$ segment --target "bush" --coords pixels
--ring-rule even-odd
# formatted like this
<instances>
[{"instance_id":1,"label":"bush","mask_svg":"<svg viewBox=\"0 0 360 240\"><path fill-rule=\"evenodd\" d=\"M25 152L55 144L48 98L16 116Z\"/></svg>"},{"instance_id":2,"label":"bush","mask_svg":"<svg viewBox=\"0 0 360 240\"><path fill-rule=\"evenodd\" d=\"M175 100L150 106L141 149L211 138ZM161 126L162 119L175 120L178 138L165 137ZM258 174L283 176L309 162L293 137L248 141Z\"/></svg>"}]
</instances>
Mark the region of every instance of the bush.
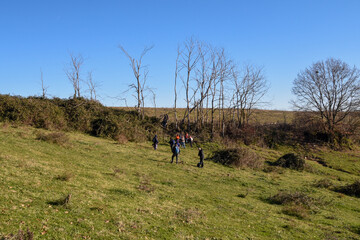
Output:
<instances>
[{"instance_id":1,"label":"bush","mask_svg":"<svg viewBox=\"0 0 360 240\"><path fill-rule=\"evenodd\" d=\"M121 109L106 107L102 105L98 102L81 98L62 99L58 98L48 99L37 97L31 97L25 98L16 96L0 95L0 121L18 124L23 124L39 128L54 130L78 131L100 137L111 138L124 144L127 140L134 141L145 141L161 130L159 119L145 116L144 120L141 120L136 111L126 111Z\"/></svg>"},{"instance_id":2,"label":"bush","mask_svg":"<svg viewBox=\"0 0 360 240\"><path fill-rule=\"evenodd\" d=\"M302 192L295 192L279 191L278 193L268 198L267 201L273 204L283 205L284 207L282 211L283 213L288 215L293 216L300 218L304 218L310 213L315 213L319 210L319 206L325 204L322 199L316 199L309 196Z\"/></svg>"},{"instance_id":3,"label":"bush","mask_svg":"<svg viewBox=\"0 0 360 240\"><path fill-rule=\"evenodd\" d=\"M114 138L119 135L119 128L117 123L113 117L108 115L107 115L94 119L91 123L91 133L93 136L104 137L109 137Z\"/></svg>"},{"instance_id":4,"label":"bush","mask_svg":"<svg viewBox=\"0 0 360 240\"><path fill-rule=\"evenodd\" d=\"M285 206L283 210L281 211L285 214L290 216L294 216L300 219L303 219L307 217L309 213L309 210L301 205L292 205L290 206Z\"/></svg>"},{"instance_id":5,"label":"bush","mask_svg":"<svg viewBox=\"0 0 360 240\"><path fill-rule=\"evenodd\" d=\"M186 223L190 224L195 223L198 218L201 218L202 214L197 208L189 208L182 210L178 210L175 212L175 216L181 221L184 223Z\"/></svg>"},{"instance_id":6,"label":"bush","mask_svg":"<svg viewBox=\"0 0 360 240\"><path fill-rule=\"evenodd\" d=\"M33 234L28 228L26 231L26 232L22 230L19 230L17 234L11 234L7 236L1 236L0 234L0 240L32 240L34 239Z\"/></svg>"},{"instance_id":7,"label":"bush","mask_svg":"<svg viewBox=\"0 0 360 240\"><path fill-rule=\"evenodd\" d=\"M151 180L150 177L146 176L143 176L143 178L140 182L139 187L138 185L138 189L145 192L150 193L155 191L155 187L151 184Z\"/></svg>"},{"instance_id":8,"label":"bush","mask_svg":"<svg viewBox=\"0 0 360 240\"><path fill-rule=\"evenodd\" d=\"M65 133L61 132L47 133L49 134L39 132L37 135L36 139L39 140L43 141L60 145L64 145L69 142L69 139Z\"/></svg>"},{"instance_id":9,"label":"bush","mask_svg":"<svg viewBox=\"0 0 360 240\"><path fill-rule=\"evenodd\" d=\"M329 179L324 178L324 179L319 180L314 183L314 186L320 188L328 188L334 185L333 184Z\"/></svg>"},{"instance_id":10,"label":"bush","mask_svg":"<svg viewBox=\"0 0 360 240\"><path fill-rule=\"evenodd\" d=\"M301 158L293 153L289 153L279 158L276 162L272 163L273 166L279 166L284 168L288 168L300 171L304 169L305 164L305 160Z\"/></svg>"},{"instance_id":11,"label":"bush","mask_svg":"<svg viewBox=\"0 0 360 240\"><path fill-rule=\"evenodd\" d=\"M223 165L236 167L237 168L246 168L246 167L254 169L259 168L261 167L263 162L261 160L256 154L244 148L233 148L231 149L219 150L214 152L212 158L211 158L214 162L223 164Z\"/></svg>"},{"instance_id":12,"label":"bush","mask_svg":"<svg viewBox=\"0 0 360 240\"><path fill-rule=\"evenodd\" d=\"M358 180L351 184L339 187L336 188L335 191L346 194L346 195L358 197L359 199L360 195L360 181Z\"/></svg>"},{"instance_id":13,"label":"bush","mask_svg":"<svg viewBox=\"0 0 360 240\"><path fill-rule=\"evenodd\" d=\"M276 194L272 196L268 199L270 203L274 204L283 205L287 205L292 204L297 205L301 205L309 208L313 206L316 200L312 198L301 192L289 192L281 191Z\"/></svg>"},{"instance_id":14,"label":"bush","mask_svg":"<svg viewBox=\"0 0 360 240\"><path fill-rule=\"evenodd\" d=\"M64 173L61 175L59 175L55 177L56 180L65 181L69 181L73 176L73 174L71 173Z\"/></svg>"},{"instance_id":15,"label":"bush","mask_svg":"<svg viewBox=\"0 0 360 240\"><path fill-rule=\"evenodd\" d=\"M121 134L120 134L116 136L115 137L114 141L115 140L120 144L126 144L128 141L127 137L125 135Z\"/></svg>"},{"instance_id":16,"label":"bush","mask_svg":"<svg viewBox=\"0 0 360 240\"><path fill-rule=\"evenodd\" d=\"M72 195L70 194L68 194L65 198L61 198L54 201L49 201L46 203L54 206L68 206L70 204Z\"/></svg>"}]
</instances>

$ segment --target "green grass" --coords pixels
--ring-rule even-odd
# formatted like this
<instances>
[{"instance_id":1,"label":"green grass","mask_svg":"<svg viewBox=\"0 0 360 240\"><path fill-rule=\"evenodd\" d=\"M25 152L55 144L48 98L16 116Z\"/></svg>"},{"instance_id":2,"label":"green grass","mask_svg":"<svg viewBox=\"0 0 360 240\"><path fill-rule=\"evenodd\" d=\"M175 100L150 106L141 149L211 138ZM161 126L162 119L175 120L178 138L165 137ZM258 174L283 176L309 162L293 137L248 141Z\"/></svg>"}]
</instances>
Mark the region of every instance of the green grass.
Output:
<instances>
[{"instance_id":1,"label":"green grass","mask_svg":"<svg viewBox=\"0 0 360 240\"><path fill-rule=\"evenodd\" d=\"M196 148L182 149L180 159L182 164L170 164L171 157L170 148L167 144L160 144L159 149L154 151L150 143L129 143L121 145L114 142L77 133L66 133L68 141L60 144L37 140L40 131L45 134L52 132L31 128L0 125L0 236L6 236L17 233L20 229L33 231L35 239L360 239L360 200L328 189L315 187L314 183L320 179L329 178L335 186L351 183L358 178L359 162L355 160L354 152L344 152L314 153L322 156L333 168L325 167L314 161L307 161L308 170L301 172L278 169L268 172L247 169L239 170L206 161L203 169L195 168L198 161ZM272 204L268 199L281 191L300 192L316 200L317 204L307 209L290 205ZM252 151L256 152L266 160L273 161L291 149L287 148L274 150L253 147ZM62 202L69 193L72 197L68 205ZM340 171L335 168L336 164L349 171ZM205 146L206 158L211 150Z\"/></svg>"}]
</instances>

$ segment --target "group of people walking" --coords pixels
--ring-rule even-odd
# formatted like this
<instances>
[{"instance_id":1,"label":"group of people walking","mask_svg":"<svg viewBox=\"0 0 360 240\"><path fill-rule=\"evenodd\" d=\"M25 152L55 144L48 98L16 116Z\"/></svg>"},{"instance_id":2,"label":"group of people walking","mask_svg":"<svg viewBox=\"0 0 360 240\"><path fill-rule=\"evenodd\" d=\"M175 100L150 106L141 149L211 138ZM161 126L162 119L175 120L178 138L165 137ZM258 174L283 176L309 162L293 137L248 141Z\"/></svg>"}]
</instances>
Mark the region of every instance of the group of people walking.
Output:
<instances>
[{"instance_id":1,"label":"group of people walking","mask_svg":"<svg viewBox=\"0 0 360 240\"><path fill-rule=\"evenodd\" d=\"M193 143L193 138L187 132L185 135L181 135L177 134L174 140L172 137L169 142L171 148L172 154L171 163L173 163L175 157L176 161L176 165L179 161L180 147L185 148L187 143L191 145L189 146L192 147ZM196 165L201 168L203 167L204 154L202 148L198 148L199 152L198 155L200 159L200 162ZM159 142L156 134L153 139L153 144L154 150L157 150L157 147Z\"/></svg>"}]
</instances>

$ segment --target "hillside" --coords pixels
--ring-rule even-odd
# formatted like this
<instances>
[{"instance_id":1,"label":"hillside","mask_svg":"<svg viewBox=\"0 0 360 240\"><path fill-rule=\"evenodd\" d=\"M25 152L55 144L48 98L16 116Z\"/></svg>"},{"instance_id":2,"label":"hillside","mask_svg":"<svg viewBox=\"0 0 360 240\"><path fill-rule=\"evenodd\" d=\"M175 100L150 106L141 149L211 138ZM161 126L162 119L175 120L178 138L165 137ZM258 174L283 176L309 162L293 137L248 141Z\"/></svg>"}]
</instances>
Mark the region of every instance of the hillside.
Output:
<instances>
[{"instance_id":1,"label":"hillside","mask_svg":"<svg viewBox=\"0 0 360 240\"><path fill-rule=\"evenodd\" d=\"M302 172L277 168L264 170L236 169L206 161L203 169L197 169L197 149L183 149L181 155L182 164L170 164L169 145L160 143L159 149L154 151L149 143L120 145L116 142L77 133L55 134L44 130L2 124L0 128L0 212L0 233L3 239L9 238L10 234L17 234L19 229L32 231L35 239L289 239L360 239L360 200L331 190L313 186L318 180L327 179L334 185L341 186L351 183L358 178L360 171L359 154L332 152L331 158L337 157L348 167L346 172L323 166L313 161L307 161L307 170ZM270 199L281 190L290 192L300 192L313 202L306 208L276 204ZM267 160L274 161L289 149L278 150L254 149ZM62 201L71 193L71 198L67 205ZM213 146L204 147L207 154ZM53 138L40 137L48 135L53 134ZM324 158L330 167L333 163ZM47 139L55 142L43 141Z\"/></svg>"}]
</instances>

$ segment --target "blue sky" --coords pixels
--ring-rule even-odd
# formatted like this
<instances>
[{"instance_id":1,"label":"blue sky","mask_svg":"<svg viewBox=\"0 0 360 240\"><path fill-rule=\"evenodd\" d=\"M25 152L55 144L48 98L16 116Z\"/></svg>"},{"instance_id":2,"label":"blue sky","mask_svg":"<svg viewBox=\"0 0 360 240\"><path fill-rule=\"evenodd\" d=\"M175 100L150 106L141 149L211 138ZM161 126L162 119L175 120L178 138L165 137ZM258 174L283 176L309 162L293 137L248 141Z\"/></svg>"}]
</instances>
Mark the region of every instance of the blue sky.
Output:
<instances>
[{"instance_id":1,"label":"blue sky","mask_svg":"<svg viewBox=\"0 0 360 240\"><path fill-rule=\"evenodd\" d=\"M72 86L63 71L70 59L69 53L84 55L83 78L91 69L95 81L101 83L98 93L103 104L110 106L120 106L124 103L117 100L134 80L127 58L122 53L118 47L120 43L133 56L139 56L144 46L155 46L143 59L149 68L149 86L156 89L157 106L173 107L173 96L174 72L177 46L191 36L216 46L223 47L238 64L249 63L264 66L266 77L271 86L267 98L271 103L268 109L292 110L289 102L293 97L291 93L292 83L298 72L315 62L330 57L339 58L351 65L360 66L360 1L354 0L335 1L331 0L288 0L220 1L207 0L197 1L153 0L134 1L92 0L53 1L45 0L22 1L16 0L1 0L0 5L0 94L28 96L41 94L40 68L44 75L44 81L50 96L65 98L71 97L73 93ZM128 105L135 105L133 97L128 93Z\"/></svg>"}]
</instances>

